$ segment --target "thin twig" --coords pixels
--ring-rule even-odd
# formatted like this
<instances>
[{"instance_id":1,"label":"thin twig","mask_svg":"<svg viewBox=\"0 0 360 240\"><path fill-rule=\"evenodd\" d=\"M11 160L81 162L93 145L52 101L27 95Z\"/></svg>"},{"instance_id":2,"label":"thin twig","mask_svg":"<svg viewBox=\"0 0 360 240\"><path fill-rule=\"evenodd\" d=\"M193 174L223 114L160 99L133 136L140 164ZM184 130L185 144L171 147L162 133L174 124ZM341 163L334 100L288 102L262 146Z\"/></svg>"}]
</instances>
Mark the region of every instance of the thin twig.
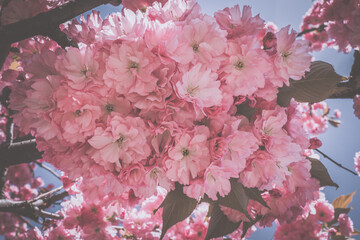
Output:
<instances>
[{"instance_id":1,"label":"thin twig","mask_svg":"<svg viewBox=\"0 0 360 240\"><path fill-rule=\"evenodd\" d=\"M10 144L8 148L9 148L9 149L23 146L32 144L36 143L36 139L35 138L33 139L26 140L19 142L14 142Z\"/></svg>"},{"instance_id":2,"label":"thin twig","mask_svg":"<svg viewBox=\"0 0 360 240\"><path fill-rule=\"evenodd\" d=\"M315 149L315 151L316 151L321 154L321 155L329 160L339 167L357 176L358 174L355 172L343 166L339 163L334 160L326 154L319 150L320 149Z\"/></svg>"},{"instance_id":3,"label":"thin twig","mask_svg":"<svg viewBox=\"0 0 360 240\"><path fill-rule=\"evenodd\" d=\"M42 194L30 200L26 201L16 201L8 199L0 199L0 212L11 212L31 219L38 222L38 217L56 219L62 219L63 217L55 213L48 212L44 210L49 207L56 202L63 199L68 196L69 196L68 192L64 191L60 193L56 193L63 189L63 187L59 187L48 192Z\"/></svg>"},{"instance_id":4,"label":"thin twig","mask_svg":"<svg viewBox=\"0 0 360 240\"><path fill-rule=\"evenodd\" d=\"M50 195L55 193L63 189L63 186L59 187L55 189L49 191L45 193L41 194L38 196L28 201L29 203L33 203L40 199L46 198L46 197L50 196Z\"/></svg>"},{"instance_id":5,"label":"thin twig","mask_svg":"<svg viewBox=\"0 0 360 240\"><path fill-rule=\"evenodd\" d=\"M307 33L309 33L315 31L320 32L324 31L326 26L325 24L322 24L318 27L316 27L304 30L296 35L298 36L296 37L299 37Z\"/></svg>"},{"instance_id":6,"label":"thin twig","mask_svg":"<svg viewBox=\"0 0 360 240\"><path fill-rule=\"evenodd\" d=\"M54 171L49 167L37 161L35 161L35 165L36 164L47 171L60 180L61 180L61 177Z\"/></svg>"}]
</instances>

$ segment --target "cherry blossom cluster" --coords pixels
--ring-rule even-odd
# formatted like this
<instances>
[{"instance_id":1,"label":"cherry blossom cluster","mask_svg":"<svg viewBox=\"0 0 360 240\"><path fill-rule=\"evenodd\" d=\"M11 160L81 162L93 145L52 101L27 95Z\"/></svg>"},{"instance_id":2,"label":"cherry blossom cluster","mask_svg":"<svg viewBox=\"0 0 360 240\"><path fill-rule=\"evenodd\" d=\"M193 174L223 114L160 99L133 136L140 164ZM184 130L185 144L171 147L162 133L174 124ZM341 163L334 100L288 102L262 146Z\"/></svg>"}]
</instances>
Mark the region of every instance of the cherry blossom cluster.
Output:
<instances>
[{"instance_id":1,"label":"cherry blossom cluster","mask_svg":"<svg viewBox=\"0 0 360 240\"><path fill-rule=\"evenodd\" d=\"M353 48L358 49L360 45L360 28L359 24L360 18L360 2L357 0L350 0L346 1L340 0L319 0L314 2L312 7L304 17L301 29L303 31L314 29L318 29L315 31L311 31L305 34L305 39L309 40L311 44L311 48L314 50L320 50L325 46L334 47L340 51L347 53Z\"/></svg>"},{"instance_id":2,"label":"cherry blossom cluster","mask_svg":"<svg viewBox=\"0 0 360 240\"><path fill-rule=\"evenodd\" d=\"M206 195L213 200L226 196L231 191L230 178L235 178L246 187L255 187L264 192L263 196L270 209L255 202L248 207L266 216L261 221L261 225L270 225L275 218L284 223L290 221L298 216L308 201L317 197L319 185L310 175L311 164L302 154L309 146L309 140L302 126L302 120L295 102L285 109L276 104L277 88L289 82L289 78L299 80L309 68L311 58L307 42L303 40L296 40L296 32L285 27L278 31L266 26L259 16L252 17L250 6L229 8L216 12L214 17L202 14L196 1L172 0L162 4L155 2L142 11L134 11L124 8L122 13L114 13L102 20L97 12L64 25L62 30L78 42L79 48L70 47L64 50L48 39L39 37L18 43L20 53L16 54L19 63L18 72L6 81L12 82L11 108L17 111L13 120L24 133L30 133L36 136L39 150L44 151L43 159L62 170L72 181L81 178L85 183L81 187L84 197L96 202L109 197L107 204L121 199L124 206L138 202L142 198L154 195L158 185L170 192L176 182L181 184L186 195L197 200Z\"/></svg>"},{"instance_id":3,"label":"cherry blossom cluster","mask_svg":"<svg viewBox=\"0 0 360 240\"><path fill-rule=\"evenodd\" d=\"M310 203L308 203L303 214L294 222L287 224L279 225L276 229L274 236L274 240L291 240L314 239L326 240L330 237L350 237L354 230L352 221L346 213L335 214L334 206L326 200L323 194L320 194L320 198Z\"/></svg>"},{"instance_id":4,"label":"cherry blossom cluster","mask_svg":"<svg viewBox=\"0 0 360 240\"><path fill-rule=\"evenodd\" d=\"M328 122L332 125L337 127L340 123L339 119L341 118L341 112L337 109L335 109L333 115L329 117L330 109L325 101L322 102L314 103L315 104L301 103L298 105L297 109L302 115L303 126L307 133L316 136L326 131L328 127Z\"/></svg>"},{"instance_id":5,"label":"cherry blossom cluster","mask_svg":"<svg viewBox=\"0 0 360 240\"><path fill-rule=\"evenodd\" d=\"M18 164L20 165L10 166L7 171L4 188L4 198L16 201L23 200L28 200L32 199L40 194L48 191L52 189L54 185L50 184L45 187L43 179L40 177L35 177L34 172L35 164ZM18 239L24 235L28 230L28 226L26 221L22 218L13 213L1 212L0 215L0 235L6 236L6 239Z\"/></svg>"}]
</instances>

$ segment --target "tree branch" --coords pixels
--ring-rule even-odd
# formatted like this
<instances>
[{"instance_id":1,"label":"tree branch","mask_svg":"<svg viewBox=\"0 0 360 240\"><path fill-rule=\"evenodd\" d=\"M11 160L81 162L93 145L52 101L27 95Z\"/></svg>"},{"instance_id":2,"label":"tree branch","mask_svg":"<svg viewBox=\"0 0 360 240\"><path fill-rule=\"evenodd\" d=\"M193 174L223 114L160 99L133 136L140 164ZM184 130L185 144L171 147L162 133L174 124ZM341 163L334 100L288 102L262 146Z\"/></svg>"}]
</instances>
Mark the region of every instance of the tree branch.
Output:
<instances>
[{"instance_id":1,"label":"tree branch","mask_svg":"<svg viewBox=\"0 0 360 240\"><path fill-rule=\"evenodd\" d=\"M63 189L63 187L58 188L42 194L31 200L27 201L15 201L7 199L0 199L0 212L11 212L19 215L24 216L37 221L38 217L56 219L63 219L60 215L48 212L44 210L49 207L54 203L65 198L65 197L69 196L68 192L64 191L60 193L56 193Z\"/></svg>"},{"instance_id":2,"label":"tree branch","mask_svg":"<svg viewBox=\"0 0 360 240\"><path fill-rule=\"evenodd\" d=\"M358 174L355 172L345 167L340 164L324 153L318 149L315 149L315 151L316 151L322 155L322 156L326 158L332 162L336 165L345 170L357 176Z\"/></svg>"},{"instance_id":3,"label":"tree branch","mask_svg":"<svg viewBox=\"0 0 360 240\"><path fill-rule=\"evenodd\" d=\"M101 5L109 3L113 5L117 5L121 4L121 0L75 0L70 2L49 11L41 13L31 18L23 20L10 24L4 26L0 26L0 69L1 69L5 60L7 55L8 55L11 43L18 42L25 39L38 35L48 36L59 43L59 45L68 46L72 45L70 41L66 43L64 34L60 34L58 28L60 24L72 19L81 14Z\"/></svg>"},{"instance_id":4,"label":"tree branch","mask_svg":"<svg viewBox=\"0 0 360 240\"><path fill-rule=\"evenodd\" d=\"M296 35L298 36L296 37L299 37L307 33L313 32L314 31L321 32L325 30L326 26L325 24L322 24L318 27L316 27L304 30Z\"/></svg>"},{"instance_id":5,"label":"tree branch","mask_svg":"<svg viewBox=\"0 0 360 240\"><path fill-rule=\"evenodd\" d=\"M40 151L36 148L36 143L35 139L30 139L32 140L28 140L21 142L17 142L10 144L7 143L0 146L0 168L8 167L14 165L25 163L29 163L42 158L42 152L38 152Z\"/></svg>"}]
</instances>

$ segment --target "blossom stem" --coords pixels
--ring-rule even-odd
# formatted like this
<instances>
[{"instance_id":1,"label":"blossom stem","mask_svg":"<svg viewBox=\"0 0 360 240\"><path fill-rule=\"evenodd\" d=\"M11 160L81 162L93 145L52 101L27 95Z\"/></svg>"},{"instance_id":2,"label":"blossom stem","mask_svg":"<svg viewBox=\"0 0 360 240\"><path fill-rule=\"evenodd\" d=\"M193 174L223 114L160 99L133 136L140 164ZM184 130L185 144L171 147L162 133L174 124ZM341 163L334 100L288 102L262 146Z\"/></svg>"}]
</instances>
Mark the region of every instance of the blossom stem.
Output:
<instances>
[{"instance_id":1,"label":"blossom stem","mask_svg":"<svg viewBox=\"0 0 360 240\"><path fill-rule=\"evenodd\" d=\"M20 215L18 216L23 216L27 217L36 221L38 217L54 219L62 219L63 217L59 215L54 213L48 212L44 210L56 202L63 199L69 195L68 192L64 191L60 193L57 193L64 187L60 187L55 189L48 192L42 194L38 196L33 199L26 201L15 201L7 199L0 199L0 212L10 212Z\"/></svg>"},{"instance_id":2,"label":"blossom stem","mask_svg":"<svg viewBox=\"0 0 360 240\"><path fill-rule=\"evenodd\" d=\"M343 166L339 163L334 160L326 154L319 150L320 149L315 149L315 151L316 151L321 154L321 155L329 160L339 167L357 176L358 174L351 170Z\"/></svg>"},{"instance_id":3,"label":"blossom stem","mask_svg":"<svg viewBox=\"0 0 360 240\"><path fill-rule=\"evenodd\" d=\"M304 30L296 35L298 36L296 37L300 37L305 34L308 33L315 31L321 32L325 30L326 25L324 24L322 24L318 27L316 27Z\"/></svg>"}]
</instances>

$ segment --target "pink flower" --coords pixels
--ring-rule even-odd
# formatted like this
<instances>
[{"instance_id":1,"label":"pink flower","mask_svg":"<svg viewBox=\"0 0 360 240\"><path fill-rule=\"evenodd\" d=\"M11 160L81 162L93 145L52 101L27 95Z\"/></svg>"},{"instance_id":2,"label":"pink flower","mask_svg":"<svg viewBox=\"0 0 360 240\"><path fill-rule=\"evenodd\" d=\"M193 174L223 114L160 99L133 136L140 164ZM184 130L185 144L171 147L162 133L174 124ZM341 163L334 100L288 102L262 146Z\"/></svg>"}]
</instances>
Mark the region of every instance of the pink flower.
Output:
<instances>
[{"instance_id":1,"label":"pink flower","mask_svg":"<svg viewBox=\"0 0 360 240\"><path fill-rule=\"evenodd\" d=\"M20 187L30 182L33 178L33 171L30 166L31 165L27 164L23 163L25 164L20 164L12 166L9 167L7 171L6 178L6 180L8 180L10 184L13 184L19 187Z\"/></svg>"},{"instance_id":2,"label":"pink flower","mask_svg":"<svg viewBox=\"0 0 360 240\"><path fill-rule=\"evenodd\" d=\"M209 16L205 16L201 18L193 19L183 26L180 42L186 42L188 46L188 51L192 52L192 63L196 64L199 62L203 64L208 68L215 70L217 70L220 64L220 60L219 56L224 53L226 46L226 37L225 39L226 32L220 29L214 18Z\"/></svg>"},{"instance_id":3,"label":"pink flower","mask_svg":"<svg viewBox=\"0 0 360 240\"><path fill-rule=\"evenodd\" d=\"M224 165L230 165L235 172L239 173L245 169L248 157L252 154L259 148L260 142L254 135L252 132L238 131L234 131L232 136L228 137L228 150L223 162Z\"/></svg>"},{"instance_id":4,"label":"pink flower","mask_svg":"<svg viewBox=\"0 0 360 240\"><path fill-rule=\"evenodd\" d=\"M360 176L360 152L357 152L355 155L354 159L355 169Z\"/></svg>"},{"instance_id":5,"label":"pink flower","mask_svg":"<svg viewBox=\"0 0 360 240\"><path fill-rule=\"evenodd\" d=\"M226 8L223 10L216 12L214 15L220 27L228 32L227 38L231 39L236 37L240 37L248 35L256 35L264 26L264 21L259 15L252 17L251 6L244 6L241 14L241 11L239 5L235 5L234 7L230 8Z\"/></svg>"},{"instance_id":6,"label":"pink flower","mask_svg":"<svg viewBox=\"0 0 360 240\"><path fill-rule=\"evenodd\" d=\"M98 36L97 36L101 30L103 21L100 16L100 12L94 10L85 18L82 14L80 18L81 21L80 24L76 18L72 20L72 22L65 23L65 29L61 30L64 32L69 36L71 36L71 39L76 41L77 42L81 42L89 45L95 42Z\"/></svg>"},{"instance_id":7,"label":"pink flower","mask_svg":"<svg viewBox=\"0 0 360 240\"><path fill-rule=\"evenodd\" d=\"M87 85L94 82L98 76L99 63L96 60L94 56L95 55L95 51L89 47L80 49L71 47L67 49L67 52L62 57L56 64L57 70L64 76L71 80L66 82L70 85L69 86L77 90L82 90Z\"/></svg>"},{"instance_id":8,"label":"pink flower","mask_svg":"<svg viewBox=\"0 0 360 240\"><path fill-rule=\"evenodd\" d=\"M233 41L229 41L226 53L229 56L227 60L222 63L221 71L225 72L221 76L232 89L234 97L240 95L245 96L253 94L258 88L263 88L265 85L265 75L272 71L271 65L266 54L262 50L259 41L255 37L252 36L248 37L244 37Z\"/></svg>"},{"instance_id":9,"label":"pink flower","mask_svg":"<svg viewBox=\"0 0 360 240\"><path fill-rule=\"evenodd\" d=\"M165 165L167 169L166 173L167 177L173 181L177 181L183 184L189 184L190 180L202 175L204 170L209 166L210 162L210 156L207 144L207 135L201 133L192 135L186 133L176 138L174 147L170 148L168 153L168 157L165 161Z\"/></svg>"},{"instance_id":10,"label":"pink flower","mask_svg":"<svg viewBox=\"0 0 360 240\"><path fill-rule=\"evenodd\" d=\"M353 107L355 116L359 118L360 120L360 95L355 95L353 99L354 102Z\"/></svg>"},{"instance_id":11,"label":"pink flower","mask_svg":"<svg viewBox=\"0 0 360 240\"><path fill-rule=\"evenodd\" d=\"M263 41L263 45L264 49L268 54L268 55L272 56L272 55L276 54L277 48L277 40L276 35L272 32L267 32L262 41Z\"/></svg>"},{"instance_id":12,"label":"pink flower","mask_svg":"<svg viewBox=\"0 0 360 240\"><path fill-rule=\"evenodd\" d=\"M96 122L100 117L102 112L100 106L97 105L96 101L98 100L95 96L90 93L83 92L77 91L62 92L63 89L59 88L57 93L60 94L56 97L59 99L57 103L59 107L61 107L63 111L59 110L52 112L53 122L60 126L62 130L62 135L65 140L69 143L73 144L77 142L85 142L86 139L92 135L96 127Z\"/></svg>"},{"instance_id":13,"label":"pink flower","mask_svg":"<svg viewBox=\"0 0 360 240\"><path fill-rule=\"evenodd\" d=\"M233 177L238 177L238 173L237 173L236 169L229 167L231 166L225 167L217 166L217 164L216 163L212 163L206 170L204 174L204 178L205 180L204 182L205 192L209 197L215 201L218 197L217 198L217 194L219 194L219 196L224 197L231 191L230 178Z\"/></svg>"},{"instance_id":14,"label":"pink flower","mask_svg":"<svg viewBox=\"0 0 360 240\"><path fill-rule=\"evenodd\" d=\"M277 43L277 55L275 60L276 74L281 77L286 85L289 85L289 78L292 78L294 80L299 80L305 75L305 71L309 71L311 56L308 52L308 45L306 41L302 40L296 40L296 33L293 29L290 34L288 34L290 26L282 28L279 32L276 33Z\"/></svg>"},{"instance_id":15,"label":"pink flower","mask_svg":"<svg viewBox=\"0 0 360 240\"><path fill-rule=\"evenodd\" d=\"M265 151L259 150L253 154L247 162L248 165L246 167L240 174L240 182L244 184L245 186L250 188L255 187L259 188L261 190L267 189L271 189L274 184L281 186L283 181L284 181L287 173L287 168L286 170L278 167L276 163L276 159L271 155Z\"/></svg>"},{"instance_id":16,"label":"pink flower","mask_svg":"<svg viewBox=\"0 0 360 240\"><path fill-rule=\"evenodd\" d=\"M189 102L193 103L202 110L205 107L209 107L213 106L220 105L222 97L220 89L220 81L217 80L217 74L213 72L209 69L203 68L201 64L197 64L187 72L184 73L182 80L176 83L177 92L181 98Z\"/></svg>"},{"instance_id":17,"label":"pink flower","mask_svg":"<svg viewBox=\"0 0 360 240\"><path fill-rule=\"evenodd\" d=\"M153 73L160 64L158 58L152 53L149 50L141 41L134 43L113 44L110 51L110 55L107 61L106 70L104 77L105 84L110 88L114 87L119 94L127 94L135 92L140 95L145 95L153 91L156 87L156 79L153 75Z\"/></svg>"},{"instance_id":18,"label":"pink flower","mask_svg":"<svg viewBox=\"0 0 360 240\"><path fill-rule=\"evenodd\" d=\"M321 140L317 139L319 138L314 137L310 139L310 145L309 149L316 149L322 146L322 144Z\"/></svg>"},{"instance_id":19,"label":"pink flower","mask_svg":"<svg viewBox=\"0 0 360 240\"><path fill-rule=\"evenodd\" d=\"M340 214L338 219L340 226L340 231L342 235L346 237L350 237L351 236L353 231L354 231L353 223L352 221L346 214L342 213L343 214Z\"/></svg>"},{"instance_id":20,"label":"pink flower","mask_svg":"<svg viewBox=\"0 0 360 240\"><path fill-rule=\"evenodd\" d=\"M225 138L219 137L217 138L215 138L211 139L209 143L210 147L210 153L212 157L212 159L217 160L218 160L222 159L225 154L227 153L228 149L228 144Z\"/></svg>"},{"instance_id":21,"label":"pink flower","mask_svg":"<svg viewBox=\"0 0 360 240\"><path fill-rule=\"evenodd\" d=\"M147 137L149 133L144 122L140 118L128 117L124 118L114 113L113 113L109 119L107 128L98 127L95 131L94 136L87 141L94 149L89 151L90 156L96 161L110 170L115 169L119 171L120 169L141 161L150 155L150 147L147 142Z\"/></svg>"},{"instance_id":22,"label":"pink flower","mask_svg":"<svg viewBox=\"0 0 360 240\"><path fill-rule=\"evenodd\" d=\"M135 188L141 185L145 179L145 170L142 164L136 163L138 164L133 164L128 167L121 170L120 175L121 182Z\"/></svg>"},{"instance_id":23,"label":"pink flower","mask_svg":"<svg viewBox=\"0 0 360 240\"><path fill-rule=\"evenodd\" d=\"M69 240L73 239L73 237L69 232L65 230L63 226L60 225L55 228L48 231L48 239L58 239Z\"/></svg>"},{"instance_id":24,"label":"pink flower","mask_svg":"<svg viewBox=\"0 0 360 240\"><path fill-rule=\"evenodd\" d=\"M319 221L325 222L329 222L334 219L334 206L326 202L320 201L319 201L315 203L316 215Z\"/></svg>"},{"instance_id":25,"label":"pink flower","mask_svg":"<svg viewBox=\"0 0 360 240\"><path fill-rule=\"evenodd\" d=\"M123 13L113 13L106 18L103 22L102 30L100 33L102 37L102 40L112 45L114 39L115 40L120 39L132 41L141 39L145 32L149 24L148 20L142 12L138 11L135 13L129 9L123 8Z\"/></svg>"},{"instance_id":26,"label":"pink flower","mask_svg":"<svg viewBox=\"0 0 360 240\"><path fill-rule=\"evenodd\" d=\"M135 11L139 10L143 12L145 12L147 7L151 6L155 0L123 0L122 3L124 7L130 9L135 12ZM158 0L156 1L160 3L163 5L169 0Z\"/></svg>"}]
</instances>

